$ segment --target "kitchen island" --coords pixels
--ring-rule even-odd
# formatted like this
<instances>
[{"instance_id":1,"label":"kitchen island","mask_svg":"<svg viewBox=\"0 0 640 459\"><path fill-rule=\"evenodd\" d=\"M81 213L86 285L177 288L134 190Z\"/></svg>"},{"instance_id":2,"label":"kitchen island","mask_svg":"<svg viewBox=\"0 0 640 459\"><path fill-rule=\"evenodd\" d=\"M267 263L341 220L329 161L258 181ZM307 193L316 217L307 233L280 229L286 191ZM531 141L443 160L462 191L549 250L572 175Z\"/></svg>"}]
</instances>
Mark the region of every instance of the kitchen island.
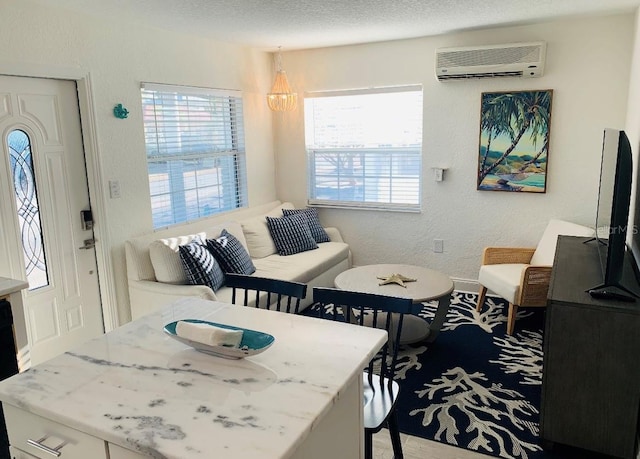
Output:
<instances>
[{"instance_id":1,"label":"kitchen island","mask_svg":"<svg viewBox=\"0 0 640 459\"><path fill-rule=\"evenodd\" d=\"M387 338L385 331L312 318L185 297L160 311L136 320L60 356L1 382L0 391L14 458L50 457L51 451L64 452L63 458L98 458L125 459L146 457L182 459L197 458L313 458L330 457L351 459L363 456L362 383L361 370ZM274 344L262 353L238 360L230 360L201 353L173 339L163 332L164 325L180 319L197 319L261 331L275 336Z\"/></svg>"}]
</instances>

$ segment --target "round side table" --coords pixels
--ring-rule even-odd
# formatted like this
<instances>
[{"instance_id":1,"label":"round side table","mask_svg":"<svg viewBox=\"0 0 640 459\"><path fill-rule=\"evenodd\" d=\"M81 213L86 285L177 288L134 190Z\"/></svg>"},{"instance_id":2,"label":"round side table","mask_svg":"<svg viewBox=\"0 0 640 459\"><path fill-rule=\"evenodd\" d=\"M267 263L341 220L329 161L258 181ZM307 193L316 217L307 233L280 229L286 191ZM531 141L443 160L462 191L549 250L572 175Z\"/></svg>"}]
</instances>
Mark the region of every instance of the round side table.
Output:
<instances>
[{"instance_id":1,"label":"round side table","mask_svg":"<svg viewBox=\"0 0 640 459\"><path fill-rule=\"evenodd\" d=\"M433 342L439 333L449 308L452 292L454 288L452 280L444 274L434 270L418 266L402 264L375 264L360 266L344 271L336 277L334 284L339 289L406 298L412 299L414 303L421 303L433 300L439 300L434 319L429 323L416 315L406 316L400 344L408 344L422 341ZM410 282L404 282L404 287L395 283L389 283L382 285L379 277L390 277L393 273L417 280Z\"/></svg>"}]
</instances>

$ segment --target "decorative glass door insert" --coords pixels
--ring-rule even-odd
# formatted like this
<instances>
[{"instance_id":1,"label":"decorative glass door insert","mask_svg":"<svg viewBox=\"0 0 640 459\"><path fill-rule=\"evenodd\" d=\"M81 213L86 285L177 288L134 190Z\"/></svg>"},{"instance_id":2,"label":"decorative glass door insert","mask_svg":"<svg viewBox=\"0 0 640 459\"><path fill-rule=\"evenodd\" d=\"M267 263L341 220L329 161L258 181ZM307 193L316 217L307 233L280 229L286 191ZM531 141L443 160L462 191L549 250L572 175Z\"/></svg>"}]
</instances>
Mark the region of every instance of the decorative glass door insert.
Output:
<instances>
[{"instance_id":1,"label":"decorative glass door insert","mask_svg":"<svg viewBox=\"0 0 640 459\"><path fill-rule=\"evenodd\" d=\"M45 255L36 185L30 139L23 130L12 130L8 136L8 144L18 218L29 290L40 288L49 284Z\"/></svg>"}]
</instances>

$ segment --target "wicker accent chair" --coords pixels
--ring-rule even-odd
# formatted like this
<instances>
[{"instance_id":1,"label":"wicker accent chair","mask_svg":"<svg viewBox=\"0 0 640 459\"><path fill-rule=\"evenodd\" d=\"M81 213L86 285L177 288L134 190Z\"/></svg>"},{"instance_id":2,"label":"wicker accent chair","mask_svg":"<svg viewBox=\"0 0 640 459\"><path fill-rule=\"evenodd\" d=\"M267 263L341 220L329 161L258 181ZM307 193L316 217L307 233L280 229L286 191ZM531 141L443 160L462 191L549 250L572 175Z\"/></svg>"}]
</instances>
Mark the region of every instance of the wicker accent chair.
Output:
<instances>
[{"instance_id":1,"label":"wicker accent chair","mask_svg":"<svg viewBox=\"0 0 640 459\"><path fill-rule=\"evenodd\" d=\"M547 296L558 235L590 237L594 236L593 229L561 220L550 220L536 248L486 247L483 252L482 265L479 272L479 279L480 289L476 310L480 311L484 304L488 289L509 302L509 308L507 322L507 334L512 335L514 330L518 307L545 307L547 303Z\"/></svg>"}]
</instances>

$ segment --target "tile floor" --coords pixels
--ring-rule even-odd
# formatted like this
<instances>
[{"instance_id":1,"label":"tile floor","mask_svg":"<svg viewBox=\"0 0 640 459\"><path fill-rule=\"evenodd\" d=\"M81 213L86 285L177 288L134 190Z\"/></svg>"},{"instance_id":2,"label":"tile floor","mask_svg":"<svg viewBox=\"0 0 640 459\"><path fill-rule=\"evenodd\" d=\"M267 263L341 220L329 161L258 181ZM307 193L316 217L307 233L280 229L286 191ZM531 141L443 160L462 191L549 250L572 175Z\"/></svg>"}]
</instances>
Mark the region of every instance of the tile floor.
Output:
<instances>
[{"instance_id":1,"label":"tile floor","mask_svg":"<svg viewBox=\"0 0 640 459\"><path fill-rule=\"evenodd\" d=\"M461 448L451 446L441 443L403 434L401 435L404 457L406 459L484 459L493 457L477 453ZM388 431L384 429L374 436L374 459L393 459L393 454Z\"/></svg>"}]
</instances>

